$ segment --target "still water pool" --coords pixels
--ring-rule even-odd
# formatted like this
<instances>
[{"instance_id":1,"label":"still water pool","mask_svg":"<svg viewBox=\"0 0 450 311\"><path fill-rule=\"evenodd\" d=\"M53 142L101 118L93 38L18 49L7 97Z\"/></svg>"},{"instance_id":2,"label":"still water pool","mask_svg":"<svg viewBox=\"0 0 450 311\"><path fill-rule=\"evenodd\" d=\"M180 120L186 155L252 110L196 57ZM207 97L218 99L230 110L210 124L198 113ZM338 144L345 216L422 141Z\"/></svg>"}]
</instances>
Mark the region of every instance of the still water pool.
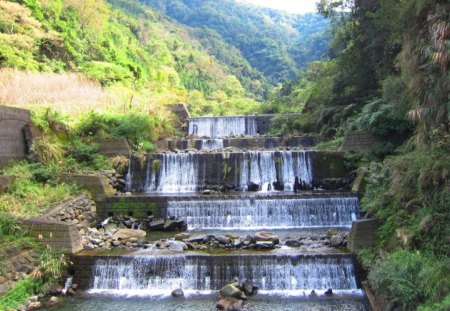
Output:
<instances>
[{"instance_id":1,"label":"still water pool","mask_svg":"<svg viewBox=\"0 0 450 311\"><path fill-rule=\"evenodd\" d=\"M47 309L54 311L137 311L145 310L148 311L212 311L216 310L215 305L218 300L218 295L212 296L201 296L178 299L172 298L125 298L102 296L96 296L77 298L66 298L63 305ZM315 300L307 299L275 297L265 296L257 296L249 299L246 303L244 309L246 311L332 311L369 311L370 309L366 300L360 297L356 297L333 299L319 299Z\"/></svg>"}]
</instances>

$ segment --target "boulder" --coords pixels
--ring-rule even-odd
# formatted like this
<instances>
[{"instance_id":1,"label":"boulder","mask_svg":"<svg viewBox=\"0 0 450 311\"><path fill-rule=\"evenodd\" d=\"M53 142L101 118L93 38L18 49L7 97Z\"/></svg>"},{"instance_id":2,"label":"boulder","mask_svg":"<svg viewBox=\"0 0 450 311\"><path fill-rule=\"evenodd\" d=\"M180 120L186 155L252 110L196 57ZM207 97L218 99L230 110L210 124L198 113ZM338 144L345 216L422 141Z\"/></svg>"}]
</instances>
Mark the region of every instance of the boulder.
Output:
<instances>
[{"instance_id":1,"label":"boulder","mask_svg":"<svg viewBox=\"0 0 450 311\"><path fill-rule=\"evenodd\" d=\"M171 231L178 230L183 228L184 222L183 220L176 220L178 219L172 220L169 219L165 221L164 225L163 230L167 231Z\"/></svg>"},{"instance_id":2,"label":"boulder","mask_svg":"<svg viewBox=\"0 0 450 311\"><path fill-rule=\"evenodd\" d=\"M165 224L165 220L154 220L156 221L151 221L148 226L148 229L151 230L161 230L163 229Z\"/></svg>"},{"instance_id":3,"label":"boulder","mask_svg":"<svg viewBox=\"0 0 450 311\"><path fill-rule=\"evenodd\" d=\"M146 232L142 230L124 229L120 229L115 233L113 235L113 239L123 241L128 241L133 238L141 239L145 237L146 236Z\"/></svg>"},{"instance_id":4,"label":"boulder","mask_svg":"<svg viewBox=\"0 0 450 311\"><path fill-rule=\"evenodd\" d=\"M299 247L303 244L300 241L296 240L288 240L284 243L288 246L291 247Z\"/></svg>"},{"instance_id":5,"label":"boulder","mask_svg":"<svg viewBox=\"0 0 450 311\"><path fill-rule=\"evenodd\" d=\"M88 243L84 245L83 244L83 248L86 250L91 250L95 249L95 247L92 243Z\"/></svg>"},{"instance_id":6,"label":"boulder","mask_svg":"<svg viewBox=\"0 0 450 311\"><path fill-rule=\"evenodd\" d=\"M279 244L279 237L268 232L259 232L255 234L255 239L257 242L260 241L270 241L274 243L272 244Z\"/></svg>"},{"instance_id":7,"label":"boulder","mask_svg":"<svg viewBox=\"0 0 450 311\"><path fill-rule=\"evenodd\" d=\"M169 250L170 250L174 252L184 252L185 249L187 249L187 247L185 243L178 241L170 241L169 248L168 246Z\"/></svg>"},{"instance_id":8,"label":"boulder","mask_svg":"<svg viewBox=\"0 0 450 311\"><path fill-rule=\"evenodd\" d=\"M254 192L259 191L259 187L260 188L258 184L251 182L248 185L247 190L251 192Z\"/></svg>"},{"instance_id":9,"label":"boulder","mask_svg":"<svg viewBox=\"0 0 450 311\"><path fill-rule=\"evenodd\" d=\"M184 293L182 289L180 288L178 289L176 289L171 292L171 296L176 298L183 297L184 297Z\"/></svg>"},{"instance_id":10,"label":"boulder","mask_svg":"<svg viewBox=\"0 0 450 311\"><path fill-rule=\"evenodd\" d=\"M329 289L326 291L325 290L325 295L328 296L332 296L333 294L333 292L331 288Z\"/></svg>"},{"instance_id":11,"label":"boulder","mask_svg":"<svg viewBox=\"0 0 450 311\"><path fill-rule=\"evenodd\" d=\"M217 303L216 308L220 310L229 311L241 311L243 307L243 301L239 299L231 297L227 297L222 299Z\"/></svg>"},{"instance_id":12,"label":"boulder","mask_svg":"<svg viewBox=\"0 0 450 311\"><path fill-rule=\"evenodd\" d=\"M340 246L342 242L342 238L340 236L336 235L335 235L330 238L330 245L334 247Z\"/></svg>"},{"instance_id":13,"label":"boulder","mask_svg":"<svg viewBox=\"0 0 450 311\"><path fill-rule=\"evenodd\" d=\"M34 302L29 302L27 305L26 310L34 310L38 309L42 307L42 303L38 301L32 301Z\"/></svg>"},{"instance_id":14,"label":"boulder","mask_svg":"<svg viewBox=\"0 0 450 311\"><path fill-rule=\"evenodd\" d=\"M191 243L203 243L208 241L208 237L204 235L197 235L199 236L194 236L189 238L189 239L186 240L186 242Z\"/></svg>"},{"instance_id":15,"label":"boulder","mask_svg":"<svg viewBox=\"0 0 450 311\"><path fill-rule=\"evenodd\" d=\"M282 182L276 181L278 182L274 182L273 185L273 189L277 191L284 191L284 184Z\"/></svg>"},{"instance_id":16,"label":"boulder","mask_svg":"<svg viewBox=\"0 0 450 311\"><path fill-rule=\"evenodd\" d=\"M231 241L231 239L225 236L221 235L217 235L216 237L215 235L215 238L219 243L224 244L229 244Z\"/></svg>"},{"instance_id":17,"label":"boulder","mask_svg":"<svg viewBox=\"0 0 450 311\"><path fill-rule=\"evenodd\" d=\"M234 285L232 284L228 284L221 289L220 292L221 297L225 298L232 297L241 299L245 298L245 294L238 288Z\"/></svg>"},{"instance_id":18,"label":"boulder","mask_svg":"<svg viewBox=\"0 0 450 311\"><path fill-rule=\"evenodd\" d=\"M59 304L61 302L59 298L55 296L51 296L48 302L49 307L50 306L53 306Z\"/></svg>"},{"instance_id":19,"label":"boulder","mask_svg":"<svg viewBox=\"0 0 450 311\"><path fill-rule=\"evenodd\" d=\"M182 241L190 238L191 236L190 234L186 233L179 233L175 235L175 240L180 241Z\"/></svg>"},{"instance_id":20,"label":"boulder","mask_svg":"<svg viewBox=\"0 0 450 311\"><path fill-rule=\"evenodd\" d=\"M257 241L254 245L253 243L253 248L264 250L267 250L274 249L275 246L273 242L269 241Z\"/></svg>"}]
</instances>

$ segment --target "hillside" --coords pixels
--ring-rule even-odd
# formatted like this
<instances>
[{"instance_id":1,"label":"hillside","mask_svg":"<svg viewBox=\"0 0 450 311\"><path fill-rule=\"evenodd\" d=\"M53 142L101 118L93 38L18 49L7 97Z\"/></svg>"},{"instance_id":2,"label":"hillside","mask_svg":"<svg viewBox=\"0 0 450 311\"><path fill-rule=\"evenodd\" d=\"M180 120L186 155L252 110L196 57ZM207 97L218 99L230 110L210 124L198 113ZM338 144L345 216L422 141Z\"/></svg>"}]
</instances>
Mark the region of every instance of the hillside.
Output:
<instances>
[{"instance_id":1,"label":"hillside","mask_svg":"<svg viewBox=\"0 0 450 311\"><path fill-rule=\"evenodd\" d=\"M294 15L270 9L256 7L245 3L227 0L216 1L210 0L203 1L197 0L141 0L147 4L166 14L182 24L196 28L196 38L203 38L202 42L218 59L223 60L220 56L223 50L211 47L210 37L221 38L229 44L240 50L245 58L254 68L263 73L270 83L274 84L295 78L299 69L305 68L309 62L322 59L328 52L329 37L326 31L330 23L321 16L316 14ZM203 39L208 37L208 41Z\"/></svg>"},{"instance_id":2,"label":"hillside","mask_svg":"<svg viewBox=\"0 0 450 311\"><path fill-rule=\"evenodd\" d=\"M50 72L64 74L76 72L96 81L111 98L120 98L121 103L128 102L130 107L143 106L153 102L155 106L168 105L181 101L189 104L193 114L224 114L245 111L250 107L254 110L259 104L250 98L262 98L267 92L267 86L263 77L251 68L235 49L231 49L227 56L232 58L236 67L228 66L206 52L201 43L191 35L190 30L181 25L174 23L163 15L133 1L113 1L110 5L102 1L75 0L25 1L1 1L0 6L0 66L35 72ZM3 73L2 84L9 85L7 74ZM248 82L255 77L261 78L258 83ZM48 97L35 102L49 103ZM238 67L252 74L238 72ZM16 104L13 102L2 102L2 104ZM26 86L29 81L22 81Z\"/></svg>"}]
</instances>

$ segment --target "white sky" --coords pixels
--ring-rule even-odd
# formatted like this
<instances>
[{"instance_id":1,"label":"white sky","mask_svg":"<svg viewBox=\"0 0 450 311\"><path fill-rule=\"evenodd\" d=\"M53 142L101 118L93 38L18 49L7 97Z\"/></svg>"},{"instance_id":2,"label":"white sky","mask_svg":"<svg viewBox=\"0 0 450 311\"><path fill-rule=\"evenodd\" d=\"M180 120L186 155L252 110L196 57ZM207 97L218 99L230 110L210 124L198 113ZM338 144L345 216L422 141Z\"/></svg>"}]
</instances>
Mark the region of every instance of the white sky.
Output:
<instances>
[{"instance_id":1,"label":"white sky","mask_svg":"<svg viewBox=\"0 0 450 311\"><path fill-rule=\"evenodd\" d=\"M273 8L275 9L287 11L291 13L296 13L301 14L311 12L316 12L316 4L319 0L245 0L243 1L251 3L255 5Z\"/></svg>"}]
</instances>

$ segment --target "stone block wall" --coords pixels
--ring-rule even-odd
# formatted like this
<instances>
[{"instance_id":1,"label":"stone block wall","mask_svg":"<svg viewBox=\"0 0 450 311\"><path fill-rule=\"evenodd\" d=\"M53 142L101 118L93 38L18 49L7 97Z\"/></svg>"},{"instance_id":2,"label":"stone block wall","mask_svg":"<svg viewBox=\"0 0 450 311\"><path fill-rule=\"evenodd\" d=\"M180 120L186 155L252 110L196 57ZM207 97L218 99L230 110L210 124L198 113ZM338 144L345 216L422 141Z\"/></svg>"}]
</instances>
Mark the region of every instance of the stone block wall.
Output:
<instances>
[{"instance_id":1,"label":"stone block wall","mask_svg":"<svg viewBox=\"0 0 450 311\"><path fill-rule=\"evenodd\" d=\"M12 160L21 160L26 156L27 146L24 134L24 126L31 122L30 110L21 109L3 106L0 105L0 168L4 167Z\"/></svg>"},{"instance_id":2,"label":"stone block wall","mask_svg":"<svg viewBox=\"0 0 450 311\"><path fill-rule=\"evenodd\" d=\"M374 146L378 141L375 136L368 132L350 132L352 133L347 133L345 137L341 147L341 151L363 151L370 152Z\"/></svg>"},{"instance_id":3,"label":"stone block wall","mask_svg":"<svg viewBox=\"0 0 450 311\"><path fill-rule=\"evenodd\" d=\"M67 254L75 254L83 249L81 238L78 227L79 224L90 225L96 221L95 214L95 206L89 194L83 192L83 194L61 203L54 207L46 214L40 217L22 219L21 222L27 229L29 234L45 245L49 245Z\"/></svg>"},{"instance_id":4,"label":"stone block wall","mask_svg":"<svg viewBox=\"0 0 450 311\"><path fill-rule=\"evenodd\" d=\"M355 252L362 249L372 248L374 244L375 240L376 232L379 226L379 223L377 219L361 219L363 220L354 221L352 225L347 245L347 247L351 252Z\"/></svg>"},{"instance_id":5,"label":"stone block wall","mask_svg":"<svg viewBox=\"0 0 450 311\"><path fill-rule=\"evenodd\" d=\"M78 230L77 225L59 221L48 220L41 218L31 218L22 220L23 225L27 227L29 234L45 245L47 244L59 250L64 253L73 254L82 250L81 239Z\"/></svg>"},{"instance_id":6,"label":"stone block wall","mask_svg":"<svg viewBox=\"0 0 450 311\"><path fill-rule=\"evenodd\" d=\"M128 157L131 151L130 147L126 139L94 139L93 142L99 146L99 153L107 157L114 157L119 155L126 156Z\"/></svg>"},{"instance_id":7,"label":"stone block wall","mask_svg":"<svg viewBox=\"0 0 450 311\"><path fill-rule=\"evenodd\" d=\"M90 175L72 174L68 174L61 177L61 179L67 183L74 183L87 190L90 192L95 202L100 202L105 200L110 197L114 196L116 192L112 186L111 186L107 177L100 175Z\"/></svg>"},{"instance_id":8,"label":"stone block wall","mask_svg":"<svg viewBox=\"0 0 450 311\"><path fill-rule=\"evenodd\" d=\"M223 144L224 148L229 147L249 149L267 149L283 147L313 147L319 142L321 138L320 136L309 135L307 136L277 137L262 136L252 137L239 137L223 139ZM158 145L159 150L192 149L201 149L202 139L169 139L168 140L159 142Z\"/></svg>"}]
</instances>

